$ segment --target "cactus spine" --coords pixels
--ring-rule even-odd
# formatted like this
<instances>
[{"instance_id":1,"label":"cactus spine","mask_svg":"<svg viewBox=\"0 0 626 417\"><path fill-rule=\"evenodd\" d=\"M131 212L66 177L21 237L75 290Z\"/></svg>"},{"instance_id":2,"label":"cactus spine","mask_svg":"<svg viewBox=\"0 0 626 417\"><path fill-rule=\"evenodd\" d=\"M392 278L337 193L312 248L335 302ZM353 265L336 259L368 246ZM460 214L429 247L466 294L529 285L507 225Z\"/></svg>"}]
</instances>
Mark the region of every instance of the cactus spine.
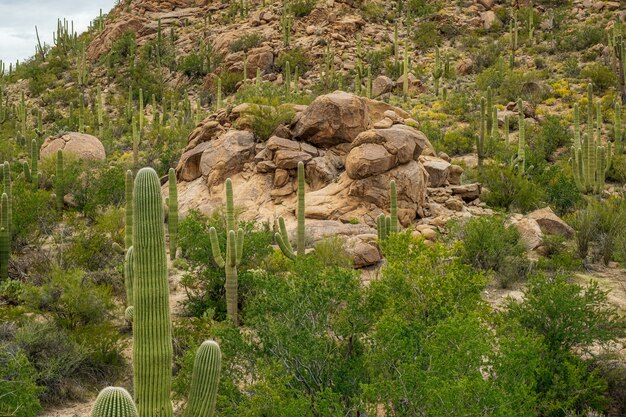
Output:
<instances>
[{"instance_id":1,"label":"cactus spine","mask_svg":"<svg viewBox=\"0 0 626 417\"><path fill-rule=\"evenodd\" d=\"M189 395L189 402L183 417L213 417L217 396L217 392L220 375L221 365L221 352L218 344L213 341L206 341L201 344L196 354L192 375L191 387Z\"/></svg>"},{"instance_id":2,"label":"cactus spine","mask_svg":"<svg viewBox=\"0 0 626 417\"><path fill-rule=\"evenodd\" d=\"M142 168L135 177L133 203L135 216L133 224L133 302L134 306L133 351L134 393L140 417L151 417L155 416L172 417L173 413L170 399L171 383L172 345L169 303L169 290L166 261L162 199L159 178L152 168Z\"/></svg>"},{"instance_id":3,"label":"cactus spine","mask_svg":"<svg viewBox=\"0 0 626 417\"><path fill-rule=\"evenodd\" d=\"M397 233L399 230L399 226L397 212L397 192L395 180L390 180L390 216L385 216L384 214L380 214L377 219L377 223L378 235L379 240L385 240L392 233Z\"/></svg>"},{"instance_id":4,"label":"cactus spine","mask_svg":"<svg viewBox=\"0 0 626 417\"><path fill-rule=\"evenodd\" d=\"M295 259L297 255L302 257L305 253L305 179L304 163L299 161L298 166L298 191L297 195L298 199L297 214L297 252L294 252L289 240L288 234L285 225L284 217L279 217L279 232L275 234L275 238L283 254L291 259Z\"/></svg>"},{"instance_id":5,"label":"cactus spine","mask_svg":"<svg viewBox=\"0 0 626 417\"><path fill-rule=\"evenodd\" d=\"M224 256L222 256L218 241L217 232L213 226L210 230L210 239L213 258L218 266L225 269L226 279L225 286L226 292L227 314L234 325L238 325L238 283L237 268L240 264L243 251L243 244L244 236L241 227L235 232L235 225L232 183L229 177L225 183L226 193L226 228L227 238L226 251Z\"/></svg>"},{"instance_id":6,"label":"cactus spine","mask_svg":"<svg viewBox=\"0 0 626 417\"><path fill-rule=\"evenodd\" d=\"M60 148L57 152L56 168L55 181L55 191L57 202L57 209L62 212L64 201L63 199L65 194L64 185L64 172L63 153Z\"/></svg>"},{"instance_id":7,"label":"cactus spine","mask_svg":"<svg viewBox=\"0 0 626 417\"><path fill-rule=\"evenodd\" d=\"M0 280L4 280L8 279L8 268L10 253L9 219L8 213L9 201L7 194L3 193L1 197L0 228Z\"/></svg>"},{"instance_id":8,"label":"cactus spine","mask_svg":"<svg viewBox=\"0 0 626 417\"><path fill-rule=\"evenodd\" d=\"M175 260L176 256L178 237L178 206L177 183L176 174L173 168L170 168L168 175L169 196L168 199L168 233L169 237L170 259Z\"/></svg>"},{"instance_id":9,"label":"cactus spine","mask_svg":"<svg viewBox=\"0 0 626 417\"><path fill-rule=\"evenodd\" d=\"M91 413L91 417L138 417L138 412L131 396L125 389L117 387L107 387L100 392L95 402Z\"/></svg>"}]
</instances>

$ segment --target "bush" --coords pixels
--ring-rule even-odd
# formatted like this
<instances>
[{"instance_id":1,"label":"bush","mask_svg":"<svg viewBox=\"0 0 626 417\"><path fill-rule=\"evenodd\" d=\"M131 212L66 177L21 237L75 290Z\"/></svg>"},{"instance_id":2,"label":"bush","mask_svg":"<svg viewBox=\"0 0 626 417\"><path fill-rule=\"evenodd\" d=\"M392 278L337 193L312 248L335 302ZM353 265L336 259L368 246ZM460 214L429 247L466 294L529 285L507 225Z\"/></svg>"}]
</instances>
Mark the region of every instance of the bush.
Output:
<instances>
[{"instance_id":1,"label":"bush","mask_svg":"<svg viewBox=\"0 0 626 417\"><path fill-rule=\"evenodd\" d=\"M203 57L199 54L194 52L184 56L181 58L178 64L178 71L182 72L189 77L203 77L208 73L208 69L205 65L205 61Z\"/></svg>"},{"instance_id":2,"label":"bush","mask_svg":"<svg viewBox=\"0 0 626 417\"><path fill-rule=\"evenodd\" d=\"M429 21L424 21L417 24L411 35L411 39L412 39L415 47L420 50L423 51L436 46L440 44L441 38L435 22Z\"/></svg>"},{"instance_id":3,"label":"bush","mask_svg":"<svg viewBox=\"0 0 626 417\"><path fill-rule=\"evenodd\" d=\"M304 17L309 15L314 8L316 4L316 0L294 0L289 3L289 9L294 16L299 17Z\"/></svg>"},{"instance_id":4,"label":"bush","mask_svg":"<svg viewBox=\"0 0 626 417\"><path fill-rule=\"evenodd\" d=\"M8 346L0 344L0 415L18 417L31 417L37 415L42 409L38 397L42 389L36 383L36 371L23 353L14 351Z\"/></svg>"},{"instance_id":5,"label":"bush","mask_svg":"<svg viewBox=\"0 0 626 417\"><path fill-rule=\"evenodd\" d=\"M612 162L608 172L607 173L607 179L609 180L616 181L623 184L626 183L626 155L616 155L614 154L612 158Z\"/></svg>"},{"instance_id":6,"label":"bush","mask_svg":"<svg viewBox=\"0 0 626 417\"><path fill-rule=\"evenodd\" d=\"M290 123L293 118L295 113L290 105L275 105L270 104L266 105L251 105L249 109L246 113L247 118L249 121L253 132L258 141L266 141L278 126Z\"/></svg>"},{"instance_id":7,"label":"bush","mask_svg":"<svg viewBox=\"0 0 626 417\"><path fill-rule=\"evenodd\" d=\"M54 226L57 215L53 207L53 203L50 193L42 190L33 191L31 184L18 179L12 183L13 191L13 238L16 248L22 248L24 245L37 243L42 236L46 236L50 234Z\"/></svg>"},{"instance_id":8,"label":"bush","mask_svg":"<svg viewBox=\"0 0 626 417\"><path fill-rule=\"evenodd\" d=\"M441 141L437 143L439 150L446 152L449 156L456 156L468 154L473 151L477 136L473 128L467 127L467 128L455 130L450 130L446 131Z\"/></svg>"},{"instance_id":9,"label":"bush","mask_svg":"<svg viewBox=\"0 0 626 417\"><path fill-rule=\"evenodd\" d=\"M544 195L543 191L524 176L517 172L514 167L504 166L489 165L484 167L480 174L480 179L486 189L481 197L484 202L493 207L502 208L506 210L518 210L523 213L539 208L544 199Z\"/></svg>"},{"instance_id":10,"label":"bush","mask_svg":"<svg viewBox=\"0 0 626 417\"><path fill-rule=\"evenodd\" d=\"M617 75L609 68L602 64L595 62L594 63L588 64L582 71L580 75L582 78L591 80L595 89L598 93L602 93L612 87L616 87L618 83Z\"/></svg>"},{"instance_id":11,"label":"bush","mask_svg":"<svg viewBox=\"0 0 626 417\"><path fill-rule=\"evenodd\" d=\"M597 44L602 44L605 40L604 28L600 26L581 25L574 28L575 29L560 36L556 36L555 38L558 44L558 48L567 52L577 51L581 51Z\"/></svg>"},{"instance_id":12,"label":"bush","mask_svg":"<svg viewBox=\"0 0 626 417\"><path fill-rule=\"evenodd\" d=\"M110 69L115 69L121 65L125 67L130 65L135 53L137 49L135 33L131 31L129 31L122 34L112 45L108 57L108 65Z\"/></svg>"},{"instance_id":13,"label":"bush","mask_svg":"<svg viewBox=\"0 0 626 417\"><path fill-rule=\"evenodd\" d=\"M276 60L275 64L283 73L287 62L289 62L292 73L294 72L297 67L300 75L304 74L312 65L310 59L306 53L303 48L298 46L290 49L281 51Z\"/></svg>"},{"instance_id":14,"label":"bush","mask_svg":"<svg viewBox=\"0 0 626 417\"><path fill-rule=\"evenodd\" d=\"M239 38L230 44L230 52L238 52L242 51L246 52L260 45L264 40L263 36L257 32L253 32L244 34Z\"/></svg>"},{"instance_id":15,"label":"bush","mask_svg":"<svg viewBox=\"0 0 626 417\"><path fill-rule=\"evenodd\" d=\"M571 166L564 164L553 164L546 167L536 178L536 183L545 190L545 202L560 216L573 212L582 205L584 201L579 191L571 172Z\"/></svg>"},{"instance_id":16,"label":"bush","mask_svg":"<svg viewBox=\"0 0 626 417\"><path fill-rule=\"evenodd\" d=\"M525 258L525 249L520 240L520 235L516 228L505 224L505 220L499 216L481 217L473 218L464 224L460 225L459 240L463 242L463 246L461 250L461 256L464 261L475 268L487 271L501 271L515 258Z\"/></svg>"}]
</instances>

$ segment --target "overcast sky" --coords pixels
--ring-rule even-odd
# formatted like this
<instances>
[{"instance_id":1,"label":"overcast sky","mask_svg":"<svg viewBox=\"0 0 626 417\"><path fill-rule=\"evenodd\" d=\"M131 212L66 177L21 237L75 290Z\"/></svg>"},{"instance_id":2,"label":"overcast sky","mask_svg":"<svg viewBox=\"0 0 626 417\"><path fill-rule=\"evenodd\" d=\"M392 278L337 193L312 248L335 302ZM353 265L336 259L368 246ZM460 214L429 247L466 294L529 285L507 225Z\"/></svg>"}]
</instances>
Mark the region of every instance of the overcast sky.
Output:
<instances>
[{"instance_id":1,"label":"overcast sky","mask_svg":"<svg viewBox=\"0 0 626 417\"><path fill-rule=\"evenodd\" d=\"M86 30L91 20L98 16L101 8L105 14L112 8L117 0L0 0L0 57L5 63L25 60L34 54L36 41L35 26L38 28L42 43L52 44L52 34L56 29L57 18L64 18L74 21L74 27L79 33Z\"/></svg>"}]
</instances>

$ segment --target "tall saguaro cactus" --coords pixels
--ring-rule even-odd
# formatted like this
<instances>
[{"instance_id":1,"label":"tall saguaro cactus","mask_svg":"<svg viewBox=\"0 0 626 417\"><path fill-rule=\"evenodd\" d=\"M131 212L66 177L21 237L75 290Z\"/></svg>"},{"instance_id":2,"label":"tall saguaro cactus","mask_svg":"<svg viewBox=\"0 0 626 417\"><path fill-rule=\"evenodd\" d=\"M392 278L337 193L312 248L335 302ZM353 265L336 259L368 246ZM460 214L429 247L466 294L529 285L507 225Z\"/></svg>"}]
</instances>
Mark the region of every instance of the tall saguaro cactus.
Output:
<instances>
[{"instance_id":1,"label":"tall saguaro cactus","mask_svg":"<svg viewBox=\"0 0 626 417\"><path fill-rule=\"evenodd\" d=\"M227 241L225 254L222 256L218 241L217 231L213 226L210 230L210 240L213 257L218 266L225 269L226 280L225 285L226 295L227 313L233 324L238 325L238 277L237 268L240 264L243 252L244 231L240 228L235 232L235 226L234 207L232 185L230 178L228 178L225 183L226 193L226 225Z\"/></svg>"},{"instance_id":2,"label":"tall saguaro cactus","mask_svg":"<svg viewBox=\"0 0 626 417\"><path fill-rule=\"evenodd\" d=\"M134 180L132 172L133 171L127 170L125 177L125 200L126 204L125 215L125 249L128 250L132 246L133 242L133 220L134 216L133 207L133 182Z\"/></svg>"},{"instance_id":3,"label":"tall saguaro cactus","mask_svg":"<svg viewBox=\"0 0 626 417\"><path fill-rule=\"evenodd\" d=\"M134 253L132 246L127 249L125 257L124 272L125 288L126 292L127 308L134 305L133 299L134 271Z\"/></svg>"},{"instance_id":4,"label":"tall saguaro cactus","mask_svg":"<svg viewBox=\"0 0 626 417\"><path fill-rule=\"evenodd\" d=\"M169 188L168 207L168 233L169 237L170 259L175 260L176 256L178 237L178 206L177 183L176 174L174 169L170 168L168 175Z\"/></svg>"},{"instance_id":5,"label":"tall saguaro cactus","mask_svg":"<svg viewBox=\"0 0 626 417\"><path fill-rule=\"evenodd\" d=\"M153 169L145 168L139 171L135 179L133 197L135 219L133 223L134 246L127 252L127 260L130 253L129 264L133 265L133 297L134 309L130 306L126 312L129 319L134 315L133 336L133 361L135 404L123 388L108 387L101 392L92 410L91 417L169 417L173 415L170 396L172 357L171 323L169 301L162 199L159 178ZM206 340L198 350L193 367L188 409L184 411L186 417L213 417L221 367L221 355L218 343Z\"/></svg>"},{"instance_id":6,"label":"tall saguaro cactus","mask_svg":"<svg viewBox=\"0 0 626 417\"><path fill-rule=\"evenodd\" d=\"M133 350L134 392L140 417L173 417L173 412L170 397L171 387L172 345L169 303L169 288L166 262L165 239L163 208L159 178L152 168L143 168L136 175L134 186L133 204L135 212L135 218L133 224L133 301L134 305Z\"/></svg>"},{"instance_id":7,"label":"tall saguaro cactus","mask_svg":"<svg viewBox=\"0 0 626 417\"><path fill-rule=\"evenodd\" d=\"M275 233L275 238L283 254L291 259L295 259L297 255L302 257L305 253L305 181L304 163L299 161L298 166L298 191L297 196L298 200L297 213L297 252L294 252L289 240L288 234L286 230L284 218L279 216L279 232Z\"/></svg>"},{"instance_id":8,"label":"tall saguaro cactus","mask_svg":"<svg viewBox=\"0 0 626 417\"><path fill-rule=\"evenodd\" d=\"M8 199L7 215L8 221L7 226L7 230L10 240L12 233L12 221L13 217L12 206L12 190L11 173L9 161L5 161L3 165L3 179L4 193L7 195Z\"/></svg>"},{"instance_id":9,"label":"tall saguaro cactus","mask_svg":"<svg viewBox=\"0 0 626 417\"><path fill-rule=\"evenodd\" d=\"M213 341L206 341L201 344L196 354L192 375L191 390L189 394L189 402L183 417L197 417L202 416L213 417L217 396L217 391L221 368L221 352L218 344Z\"/></svg>"}]
</instances>

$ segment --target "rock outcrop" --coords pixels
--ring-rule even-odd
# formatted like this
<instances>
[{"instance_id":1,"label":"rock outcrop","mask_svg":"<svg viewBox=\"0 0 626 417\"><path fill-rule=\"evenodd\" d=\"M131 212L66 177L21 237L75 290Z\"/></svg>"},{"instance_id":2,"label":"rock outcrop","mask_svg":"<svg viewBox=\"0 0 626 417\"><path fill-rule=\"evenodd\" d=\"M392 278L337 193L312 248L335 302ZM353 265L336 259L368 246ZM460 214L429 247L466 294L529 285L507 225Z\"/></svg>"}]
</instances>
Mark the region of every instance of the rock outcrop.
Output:
<instances>
[{"instance_id":1,"label":"rock outcrop","mask_svg":"<svg viewBox=\"0 0 626 417\"><path fill-rule=\"evenodd\" d=\"M425 134L407 124L414 124L407 113L384 103L343 92L335 92L317 98L310 106L294 106L295 115L291 123L276 129L275 134L264 143L257 143L252 133L244 129L247 105L239 105L229 113L222 111L207 118L191 133L187 146L177 166L180 208L183 213L194 208L208 213L222 206L223 182L229 176L232 180L236 203L242 219L274 222L278 216L285 216L288 228L295 224L294 211L296 203L296 169L299 162L305 163L307 182L306 206L307 234L314 242L325 236L321 231L341 230L338 234L344 236L346 250L354 256L356 266L366 266L378 262L381 256L375 243L375 218L390 208L389 183L395 179L398 193L398 214L400 222L406 226L430 214L429 189L442 190L447 196L444 202L450 213L463 212L466 201L476 201L480 193L479 184L458 185L461 169L436 156L434 150ZM384 128L376 128L383 120L389 125Z\"/></svg>"}]
</instances>

